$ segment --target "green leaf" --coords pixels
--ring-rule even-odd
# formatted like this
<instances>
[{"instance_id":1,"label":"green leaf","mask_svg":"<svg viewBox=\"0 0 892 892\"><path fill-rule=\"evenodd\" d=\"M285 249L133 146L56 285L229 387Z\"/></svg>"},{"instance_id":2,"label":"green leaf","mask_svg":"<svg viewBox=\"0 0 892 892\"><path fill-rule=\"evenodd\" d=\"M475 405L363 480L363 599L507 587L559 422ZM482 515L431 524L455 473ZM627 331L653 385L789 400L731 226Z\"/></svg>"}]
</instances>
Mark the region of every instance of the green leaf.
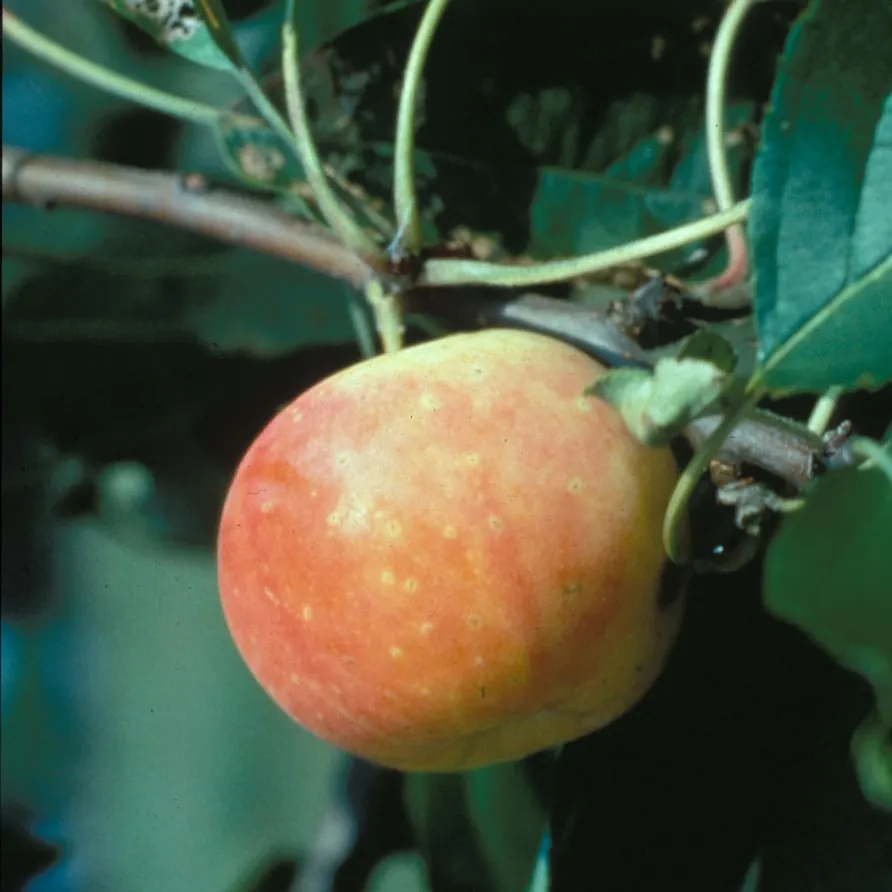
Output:
<instances>
[{"instance_id":1,"label":"green leaf","mask_svg":"<svg viewBox=\"0 0 892 892\"><path fill-rule=\"evenodd\" d=\"M693 420L701 415L728 393L735 380L730 374L734 366L733 349L720 338L703 332L691 337L677 357L665 357L658 360L652 372L639 369L612 369L602 375L587 392L605 400L617 408L628 428L639 441L650 446L667 445Z\"/></svg>"},{"instance_id":2,"label":"green leaf","mask_svg":"<svg viewBox=\"0 0 892 892\"><path fill-rule=\"evenodd\" d=\"M563 256L603 250L698 219L710 211L712 193L703 135L703 110L700 95L668 98L637 93L614 101L589 148L585 169L541 167L530 210L531 240L528 250L537 256ZM745 126L755 115L755 104L740 101L726 109L725 126L729 132ZM742 140L729 149L729 164L738 180L747 158L748 145ZM653 264L667 269L683 261L690 251L690 247L653 259ZM714 272L721 268L724 261L719 259Z\"/></svg>"},{"instance_id":3,"label":"green leaf","mask_svg":"<svg viewBox=\"0 0 892 892\"><path fill-rule=\"evenodd\" d=\"M730 349L734 357L734 370L738 378L749 379L755 368L757 341L752 314L724 321L708 321L708 326L698 330L697 334L702 331L712 336L718 336ZM647 350L653 362L661 358L678 355L679 351L677 342L670 342Z\"/></svg>"},{"instance_id":4,"label":"green leaf","mask_svg":"<svg viewBox=\"0 0 892 892\"><path fill-rule=\"evenodd\" d=\"M411 774L406 777L406 803L426 865L432 892L526 892L532 877L547 819L546 811L530 776L531 760L495 765L462 774ZM551 759L550 755L541 754L531 759Z\"/></svg>"},{"instance_id":5,"label":"green leaf","mask_svg":"<svg viewBox=\"0 0 892 892\"><path fill-rule=\"evenodd\" d=\"M852 745L860 785L867 799L876 805L892 812L892 737L889 726L875 713L865 720L855 733Z\"/></svg>"},{"instance_id":6,"label":"green leaf","mask_svg":"<svg viewBox=\"0 0 892 892\"><path fill-rule=\"evenodd\" d=\"M848 468L832 472L816 482L803 508L786 519L768 552L765 581L765 602L770 611L800 626L841 662L892 696L892 551L889 547L889 535L892 528L892 484L880 468L862 469Z\"/></svg>"},{"instance_id":7,"label":"green leaf","mask_svg":"<svg viewBox=\"0 0 892 892\"><path fill-rule=\"evenodd\" d=\"M892 551L888 545L892 525L892 482L880 468L865 470L851 468L834 471L816 483L804 507L786 519L768 553L765 572L764 595L767 609L801 628L846 667L860 674L873 686L885 735L892 727ZM892 772L892 765L877 758L879 752L892 759L888 743L878 750L874 736L864 732L860 738L862 777ZM883 787L881 780L872 786Z\"/></svg>"},{"instance_id":8,"label":"green leaf","mask_svg":"<svg viewBox=\"0 0 892 892\"><path fill-rule=\"evenodd\" d=\"M291 854L278 853L266 857L259 863L253 866L247 876L242 877L230 888L225 892L287 892L294 887L299 873L299 860Z\"/></svg>"},{"instance_id":9,"label":"green leaf","mask_svg":"<svg viewBox=\"0 0 892 892\"><path fill-rule=\"evenodd\" d=\"M233 68L243 68L245 63L241 51L235 41L222 0L193 0L192 4L208 31L213 41L221 53L223 53Z\"/></svg>"},{"instance_id":10,"label":"green leaf","mask_svg":"<svg viewBox=\"0 0 892 892\"><path fill-rule=\"evenodd\" d=\"M325 0L325 2L306 2L298 3L298 26L300 30L300 43L308 52L317 49L323 42L333 39L338 34L367 20L383 15L388 15L399 9L410 6L422 6L426 0Z\"/></svg>"},{"instance_id":11,"label":"green leaf","mask_svg":"<svg viewBox=\"0 0 892 892\"><path fill-rule=\"evenodd\" d=\"M273 358L313 344L338 344L351 341L354 335L347 309L347 289L340 281L300 266L241 249L209 250L205 242L170 231L127 225L110 237L103 249L91 256L45 264L42 271L9 294L4 315L4 335L27 342L94 342L98 344L174 343L195 338L215 351Z\"/></svg>"},{"instance_id":12,"label":"green leaf","mask_svg":"<svg viewBox=\"0 0 892 892\"><path fill-rule=\"evenodd\" d=\"M260 119L246 114L235 113L222 116L217 121L214 131L220 153L229 172L245 183L255 188L277 192L279 207L288 213L308 221L326 225L312 190L307 181L299 158L282 136ZM381 212L383 201L368 194L362 187L334 175L332 184L342 201L352 212L357 220L374 236L391 237L394 229L390 220Z\"/></svg>"},{"instance_id":13,"label":"green leaf","mask_svg":"<svg viewBox=\"0 0 892 892\"><path fill-rule=\"evenodd\" d=\"M152 0L104 0L115 12L137 25L159 43L179 55L205 67L227 71L232 69L238 56L238 50L225 26L226 18L217 0L172 0L162 3Z\"/></svg>"},{"instance_id":14,"label":"green leaf","mask_svg":"<svg viewBox=\"0 0 892 892\"><path fill-rule=\"evenodd\" d=\"M678 352L678 359L696 359L708 362L723 372L730 373L734 371L737 361L737 357L733 346L715 330L703 328L699 330L685 340Z\"/></svg>"},{"instance_id":15,"label":"green leaf","mask_svg":"<svg viewBox=\"0 0 892 892\"><path fill-rule=\"evenodd\" d=\"M215 129L221 154L232 172L242 180L257 188L284 191L306 182L304 171L291 146L261 119L240 114L221 116Z\"/></svg>"},{"instance_id":16,"label":"green leaf","mask_svg":"<svg viewBox=\"0 0 892 892\"><path fill-rule=\"evenodd\" d=\"M184 326L195 334L202 343L221 351L241 353L268 358L285 355L297 349L313 345L351 342L355 338L348 313L348 288L343 282L309 269L247 251L236 250L223 254L216 266L214 279L201 296L196 296L182 316Z\"/></svg>"},{"instance_id":17,"label":"green leaf","mask_svg":"<svg viewBox=\"0 0 892 892\"><path fill-rule=\"evenodd\" d=\"M757 285L755 303L760 342L759 372L762 382L774 392L823 391L834 385L846 388L878 387L892 379L892 214L888 208L892 188L892 54L877 48L892 45L892 4L875 0L853 0L843 4L816 0L790 35L774 92L753 174L753 205L749 226Z\"/></svg>"},{"instance_id":18,"label":"green leaf","mask_svg":"<svg viewBox=\"0 0 892 892\"><path fill-rule=\"evenodd\" d=\"M435 892L456 892L473 889L483 892L494 892L493 881L479 847L474 830L468 818L464 774L409 774L406 778L405 796L407 809L427 871L430 888Z\"/></svg>"},{"instance_id":19,"label":"green leaf","mask_svg":"<svg viewBox=\"0 0 892 892\"><path fill-rule=\"evenodd\" d=\"M512 762L472 771L467 776L467 797L471 822L475 829L484 856L499 892L525 892L533 874L543 832L547 824L546 812L531 785L522 762Z\"/></svg>"}]
</instances>

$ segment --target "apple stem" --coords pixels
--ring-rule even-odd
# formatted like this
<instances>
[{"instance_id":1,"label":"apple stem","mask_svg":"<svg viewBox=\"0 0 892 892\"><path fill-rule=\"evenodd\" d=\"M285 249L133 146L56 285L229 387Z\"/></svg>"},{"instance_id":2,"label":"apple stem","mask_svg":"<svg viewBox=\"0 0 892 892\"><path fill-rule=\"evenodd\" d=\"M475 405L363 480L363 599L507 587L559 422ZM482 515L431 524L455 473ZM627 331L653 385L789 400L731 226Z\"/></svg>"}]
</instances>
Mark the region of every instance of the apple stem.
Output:
<instances>
[{"instance_id":1,"label":"apple stem","mask_svg":"<svg viewBox=\"0 0 892 892\"><path fill-rule=\"evenodd\" d=\"M365 291L368 302L372 309L374 315L376 327L385 353L396 353L402 348L404 331L399 292L386 290L379 279L374 278L367 283Z\"/></svg>"}]
</instances>

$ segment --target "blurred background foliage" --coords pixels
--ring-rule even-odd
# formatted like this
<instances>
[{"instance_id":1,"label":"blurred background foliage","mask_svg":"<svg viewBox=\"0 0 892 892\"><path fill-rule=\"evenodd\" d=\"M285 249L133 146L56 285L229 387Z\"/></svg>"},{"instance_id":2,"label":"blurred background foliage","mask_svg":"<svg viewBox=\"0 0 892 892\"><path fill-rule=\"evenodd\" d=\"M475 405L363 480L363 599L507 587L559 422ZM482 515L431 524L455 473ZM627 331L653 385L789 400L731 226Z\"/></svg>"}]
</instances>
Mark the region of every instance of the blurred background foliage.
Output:
<instances>
[{"instance_id":1,"label":"blurred background foliage","mask_svg":"<svg viewBox=\"0 0 892 892\"><path fill-rule=\"evenodd\" d=\"M60 890L285 890L312 847L337 781L341 756L296 728L266 701L233 651L216 595L213 548L216 519L227 478L246 443L278 405L317 378L357 358L343 285L310 272L153 225L74 211L3 206L3 602L2 681L3 889L12 889L56 859L28 888L40 892ZM199 169L213 179L234 182L211 133L130 105L75 81L6 44L3 60L3 141L32 150L158 169ZM31 25L87 57L163 88L227 106L241 96L232 80L173 56L96 1L21 0L6 5ZM260 66L277 44L282 3L228 2L242 49L251 63ZM368 11L364 2L304 4L305 43L316 45ZM391 869L386 888L416 889L419 866L411 862Z\"/></svg>"},{"instance_id":2,"label":"blurred background foliage","mask_svg":"<svg viewBox=\"0 0 892 892\"><path fill-rule=\"evenodd\" d=\"M3 206L2 701L3 889L12 888L56 860L27 887L35 892L342 891L358 889L523 892L550 812L554 891L652 889L871 892L892 881L892 826L860 799L847 754L849 734L870 705L866 687L760 609L758 575L700 581L678 657L646 703L609 731L518 765L452 778L404 777L347 760L289 723L255 686L230 644L215 592L213 549L217 516L229 476L250 440L279 406L315 381L359 358L346 287L315 273L146 222L68 210ZM442 21L425 75L416 151L427 240L460 237L491 257L560 256L614 245L700 217L712 201L703 140L703 89L709 45L723 6L715 0L629 0L623 3L456 1ZM304 68L313 124L326 159L386 238L397 83L423 3L310 0L299 5ZM6 45L3 61L3 142L38 152L204 174L210 181L247 189L242 149L277 146L269 130L210 130L177 122L88 88ZM8 9L71 49L149 84L224 107L245 107L235 80L170 53L100 3L13 0ZM748 183L759 122L786 32L802 3L760 4L744 27L728 106L729 156L739 190ZM276 102L282 99L277 57L283 1L225 0L238 44ZM656 259L663 269L715 275L726 261L721 240ZM302 172L295 164L263 185L270 199L294 208ZM609 282L574 283L570 298L595 303L617 294Z\"/></svg>"}]
</instances>

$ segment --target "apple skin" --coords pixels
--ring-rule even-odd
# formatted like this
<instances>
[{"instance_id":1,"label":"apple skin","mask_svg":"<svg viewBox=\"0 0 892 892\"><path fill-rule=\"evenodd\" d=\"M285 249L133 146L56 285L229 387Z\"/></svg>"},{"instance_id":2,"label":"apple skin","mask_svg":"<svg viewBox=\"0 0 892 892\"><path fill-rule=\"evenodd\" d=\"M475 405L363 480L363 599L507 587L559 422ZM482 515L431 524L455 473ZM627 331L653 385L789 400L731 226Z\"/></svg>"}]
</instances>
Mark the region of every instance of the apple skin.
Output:
<instances>
[{"instance_id":1,"label":"apple skin","mask_svg":"<svg viewBox=\"0 0 892 892\"><path fill-rule=\"evenodd\" d=\"M411 771L459 771L517 758L584 735L611 722L635 704L656 680L678 631L683 601L660 607L658 595L664 559L660 533L663 514L678 474L672 453L639 445L609 404L582 394L604 368L578 350L543 335L499 329L447 337L354 365L312 387L279 413L248 449L229 489L219 531L218 568L222 606L236 646L262 688L300 725L337 747L385 766Z\"/></svg>"}]
</instances>

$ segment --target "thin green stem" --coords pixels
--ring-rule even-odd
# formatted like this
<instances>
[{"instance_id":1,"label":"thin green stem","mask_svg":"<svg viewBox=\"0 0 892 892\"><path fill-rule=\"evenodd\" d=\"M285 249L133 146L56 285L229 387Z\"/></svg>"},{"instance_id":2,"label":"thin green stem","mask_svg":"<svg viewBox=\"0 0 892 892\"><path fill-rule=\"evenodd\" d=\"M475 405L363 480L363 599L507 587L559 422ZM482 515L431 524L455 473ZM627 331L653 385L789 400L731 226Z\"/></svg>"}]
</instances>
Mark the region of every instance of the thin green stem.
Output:
<instances>
[{"instance_id":1,"label":"thin green stem","mask_svg":"<svg viewBox=\"0 0 892 892\"><path fill-rule=\"evenodd\" d=\"M822 435L829 425L843 391L843 387L832 387L824 394L820 396L812 410L807 423L808 429L817 434Z\"/></svg>"},{"instance_id":2,"label":"thin green stem","mask_svg":"<svg viewBox=\"0 0 892 892\"><path fill-rule=\"evenodd\" d=\"M151 87L84 58L40 33L3 8L2 15L3 35L29 53L80 80L111 94L178 119L205 125L215 124L221 112L215 107Z\"/></svg>"},{"instance_id":3,"label":"thin green stem","mask_svg":"<svg viewBox=\"0 0 892 892\"><path fill-rule=\"evenodd\" d=\"M329 183L310 130L303 99L300 77L299 50L297 27L297 0L289 0L282 32L283 47L282 58L287 109L290 122L289 141L296 149L320 210L329 225L347 247L358 255L367 258L379 258L383 256L382 250L357 223L349 210L342 204Z\"/></svg>"},{"instance_id":4,"label":"thin green stem","mask_svg":"<svg viewBox=\"0 0 892 892\"><path fill-rule=\"evenodd\" d=\"M421 244L421 233L414 179L414 163L415 113L423 68L436 28L449 0L430 0L426 8L413 42L404 73L399 103L395 141L394 172L394 206L398 230L405 246L413 253L419 251Z\"/></svg>"},{"instance_id":5,"label":"thin green stem","mask_svg":"<svg viewBox=\"0 0 892 892\"><path fill-rule=\"evenodd\" d=\"M791 514L802 509L806 503L806 499L802 498L777 498L770 505L776 512L784 514Z\"/></svg>"},{"instance_id":6,"label":"thin green stem","mask_svg":"<svg viewBox=\"0 0 892 892\"><path fill-rule=\"evenodd\" d=\"M741 402L730 412L710 436L699 447L682 473L670 499L664 519L663 534L664 547L669 558L676 563L685 563L689 558L686 532L687 506L698 481L732 430L759 400L765 391L759 386L751 383Z\"/></svg>"},{"instance_id":7,"label":"thin green stem","mask_svg":"<svg viewBox=\"0 0 892 892\"><path fill-rule=\"evenodd\" d=\"M266 122L296 154L295 138L287 122L268 97L250 69L246 68L234 68L233 73L257 111Z\"/></svg>"},{"instance_id":8,"label":"thin green stem","mask_svg":"<svg viewBox=\"0 0 892 892\"><path fill-rule=\"evenodd\" d=\"M327 177L343 194L342 201L349 206L348 198L354 200L369 224L383 236L393 237L394 228L389 218L374 207L371 198L363 189L347 179L330 164L323 164L323 169Z\"/></svg>"},{"instance_id":9,"label":"thin green stem","mask_svg":"<svg viewBox=\"0 0 892 892\"><path fill-rule=\"evenodd\" d=\"M865 460L865 463L878 468L885 474L892 485L892 453L889 446L884 446L869 438L859 437L851 441L851 447L854 453Z\"/></svg>"},{"instance_id":10,"label":"thin green stem","mask_svg":"<svg viewBox=\"0 0 892 892\"><path fill-rule=\"evenodd\" d=\"M605 251L573 258L545 262L528 266L511 266L472 260L438 259L427 261L421 280L421 284L438 286L480 284L496 287L525 287L575 278L679 248L689 243L721 232L729 226L745 220L751 201L745 200L730 209L646 238L631 242Z\"/></svg>"},{"instance_id":11,"label":"thin green stem","mask_svg":"<svg viewBox=\"0 0 892 892\"><path fill-rule=\"evenodd\" d=\"M707 81L706 107L705 112L707 153L714 194L720 211L730 209L735 204L734 191L726 153L724 123L725 95L728 69L734 43L742 23L747 13L757 0L732 0L720 24L711 53Z\"/></svg>"},{"instance_id":12,"label":"thin green stem","mask_svg":"<svg viewBox=\"0 0 892 892\"><path fill-rule=\"evenodd\" d=\"M719 211L729 210L735 203L734 190L727 158L724 123L727 75L734 43L747 12L757 0L732 0L720 24L711 53L707 81L705 118L707 157L713 189ZM728 258L726 270L716 278L693 290L708 304L714 292L721 292L740 283L747 272L749 264L746 240L742 225L733 225L726 232Z\"/></svg>"},{"instance_id":13,"label":"thin green stem","mask_svg":"<svg viewBox=\"0 0 892 892\"><path fill-rule=\"evenodd\" d=\"M345 285L348 312L358 347L363 359L369 359L377 353L373 327L370 320L367 303L360 299L356 291L351 287Z\"/></svg>"},{"instance_id":14,"label":"thin green stem","mask_svg":"<svg viewBox=\"0 0 892 892\"><path fill-rule=\"evenodd\" d=\"M376 327L385 353L396 353L402 348L404 331L399 294L392 292L386 291L380 280L372 277L367 284L365 291L367 300L373 311Z\"/></svg>"}]
</instances>

